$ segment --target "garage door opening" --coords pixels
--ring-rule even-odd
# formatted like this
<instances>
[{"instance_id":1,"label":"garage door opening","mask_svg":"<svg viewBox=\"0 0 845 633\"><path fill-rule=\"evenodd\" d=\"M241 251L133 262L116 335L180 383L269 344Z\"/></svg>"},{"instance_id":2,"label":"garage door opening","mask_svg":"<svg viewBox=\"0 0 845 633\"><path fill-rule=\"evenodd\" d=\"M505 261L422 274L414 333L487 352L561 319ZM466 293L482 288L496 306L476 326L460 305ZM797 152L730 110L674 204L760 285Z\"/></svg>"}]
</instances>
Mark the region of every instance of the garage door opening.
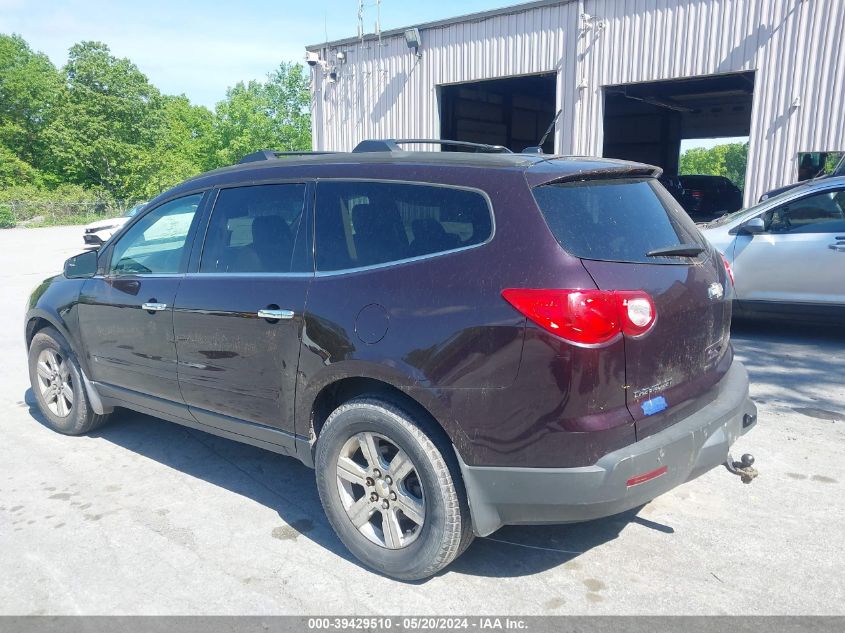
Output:
<instances>
[{"instance_id":1,"label":"garage door opening","mask_svg":"<svg viewBox=\"0 0 845 633\"><path fill-rule=\"evenodd\" d=\"M537 144L554 119L556 99L556 78L554 74L542 74L452 85L439 86L441 129L441 138L480 143L502 145L516 152ZM546 153L553 153L555 136L551 133L542 147Z\"/></svg>"},{"instance_id":2,"label":"garage door opening","mask_svg":"<svg viewBox=\"0 0 845 633\"><path fill-rule=\"evenodd\" d=\"M618 85L605 87L604 132L603 156L660 165L668 176L679 174L682 141L709 139L692 145L707 148L723 143L735 143L749 136L754 85L754 72L747 72L665 81ZM740 169L734 169L729 173L707 173L742 181L734 184L744 190L745 158ZM723 166L708 171L727 171Z\"/></svg>"}]
</instances>

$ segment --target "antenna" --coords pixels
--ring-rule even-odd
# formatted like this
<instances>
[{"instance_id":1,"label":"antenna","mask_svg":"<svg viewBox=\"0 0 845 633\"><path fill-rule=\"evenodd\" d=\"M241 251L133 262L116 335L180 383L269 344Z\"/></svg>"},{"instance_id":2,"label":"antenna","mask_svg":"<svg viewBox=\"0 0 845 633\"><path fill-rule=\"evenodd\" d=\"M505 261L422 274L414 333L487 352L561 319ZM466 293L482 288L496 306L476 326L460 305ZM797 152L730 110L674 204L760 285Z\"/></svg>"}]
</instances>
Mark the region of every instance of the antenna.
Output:
<instances>
[{"instance_id":1,"label":"antenna","mask_svg":"<svg viewBox=\"0 0 845 633\"><path fill-rule=\"evenodd\" d=\"M540 140L538 146L542 147L548 137L553 130L555 126L558 119L562 113L562 109L556 113L549 126Z\"/></svg>"},{"instance_id":2,"label":"antenna","mask_svg":"<svg viewBox=\"0 0 845 633\"><path fill-rule=\"evenodd\" d=\"M358 37L361 41L362 46L363 45L364 29L363 23L364 13L364 0L358 0L358 10L357 14L358 24Z\"/></svg>"}]
</instances>

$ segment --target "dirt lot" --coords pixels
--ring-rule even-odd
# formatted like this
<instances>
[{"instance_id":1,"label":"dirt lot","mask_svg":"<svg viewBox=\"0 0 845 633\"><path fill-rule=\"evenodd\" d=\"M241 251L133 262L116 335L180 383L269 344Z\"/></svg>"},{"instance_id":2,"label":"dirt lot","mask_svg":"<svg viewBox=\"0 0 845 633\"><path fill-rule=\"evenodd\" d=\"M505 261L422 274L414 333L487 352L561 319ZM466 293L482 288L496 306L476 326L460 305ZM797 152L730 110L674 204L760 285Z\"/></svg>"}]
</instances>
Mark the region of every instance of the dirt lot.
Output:
<instances>
[{"instance_id":1,"label":"dirt lot","mask_svg":"<svg viewBox=\"0 0 845 633\"><path fill-rule=\"evenodd\" d=\"M69 438L51 432L40 423L28 382L22 332L25 297L40 280L59 269L64 258L81 250L81 229L64 228L0 230L0 464L0 614L484 614L763 614L844 613L842 571L845 567L845 332L800 326L741 325L733 332L736 349L749 368L760 420L756 429L740 441L735 454L753 452L761 476L750 486L719 468L631 513L582 525L504 529L473 544L466 554L439 576L418 584L401 584L363 570L343 548L324 519L311 472L293 460L127 411L91 437Z\"/></svg>"}]
</instances>

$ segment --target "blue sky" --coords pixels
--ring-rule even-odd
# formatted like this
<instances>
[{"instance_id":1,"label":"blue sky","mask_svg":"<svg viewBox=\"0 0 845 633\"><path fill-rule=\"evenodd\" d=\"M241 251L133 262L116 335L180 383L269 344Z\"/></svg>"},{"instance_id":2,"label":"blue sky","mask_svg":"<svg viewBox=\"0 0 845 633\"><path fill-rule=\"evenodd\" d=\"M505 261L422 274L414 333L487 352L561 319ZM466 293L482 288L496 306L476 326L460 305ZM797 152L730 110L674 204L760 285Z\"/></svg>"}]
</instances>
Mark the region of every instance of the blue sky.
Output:
<instances>
[{"instance_id":1,"label":"blue sky","mask_svg":"<svg viewBox=\"0 0 845 633\"><path fill-rule=\"evenodd\" d=\"M81 40L97 40L105 42L116 56L131 58L159 89L168 94L185 94L194 102L211 107L224 96L226 88L240 80L261 79L281 62L302 60L305 45L330 39L354 36L357 32L357 0L242 0L223 2L212 0L0 0L0 33L19 33L34 49L45 52L58 67L65 63L69 46ZM382 0L381 29L389 29L519 3L515 1L452 0L447 2L407 0ZM365 0L365 31L372 32L376 18L375 0Z\"/></svg>"}]
</instances>

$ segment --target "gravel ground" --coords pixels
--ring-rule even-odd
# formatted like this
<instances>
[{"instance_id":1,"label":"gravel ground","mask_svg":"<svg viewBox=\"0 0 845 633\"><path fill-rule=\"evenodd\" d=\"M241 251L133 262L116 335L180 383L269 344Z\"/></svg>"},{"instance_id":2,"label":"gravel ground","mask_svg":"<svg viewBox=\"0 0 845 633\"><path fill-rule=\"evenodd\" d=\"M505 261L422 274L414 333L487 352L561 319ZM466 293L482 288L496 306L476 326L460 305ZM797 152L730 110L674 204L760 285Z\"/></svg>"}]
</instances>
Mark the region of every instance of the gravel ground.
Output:
<instances>
[{"instance_id":1,"label":"gravel ground","mask_svg":"<svg viewBox=\"0 0 845 633\"><path fill-rule=\"evenodd\" d=\"M64 258L82 249L80 227L0 230L0 434L0 614L845 614L842 578L845 558L845 335L842 330L738 323L733 334L737 354L748 365L759 410L759 426L739 442L734 453L753 452L761 475L749 486L720 468L661 497L638 511L581 525L507 528L477 542L447 570L426 582L405 585L373 574L359 566L337 540L322 514L312 472L293 460L128 411L90 437L69 438L53 433L40 423L28 382L21 324L27 295L41 279L59 270Z\"/></svg>"}]
</instances>

